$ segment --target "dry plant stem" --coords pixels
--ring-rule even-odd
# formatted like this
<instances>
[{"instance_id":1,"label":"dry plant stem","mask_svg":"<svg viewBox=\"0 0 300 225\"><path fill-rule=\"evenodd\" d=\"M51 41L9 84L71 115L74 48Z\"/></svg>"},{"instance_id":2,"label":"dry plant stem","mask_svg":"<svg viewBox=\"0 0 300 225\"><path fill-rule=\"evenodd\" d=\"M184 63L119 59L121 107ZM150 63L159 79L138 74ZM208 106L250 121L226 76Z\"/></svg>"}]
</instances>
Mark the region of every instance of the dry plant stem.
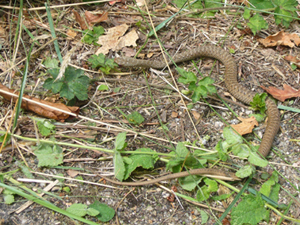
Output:
<instances>
[{"instance_id":1,"label":"dry plant stem","mask_svg":"<svg viewBox=\"0 0 300 225\"><path fill-rule=\"evenodd\" d=\"M193 169L191 170L178 173L171 174L154 179L140 182L121 182L112 180L104 176L100 175L98 175L110 182L118 185L129 186L141 186L154 184L162 181L174 179L191 175L202 175L208 177L216 178L222 180L232 181L241 180L233 173L219 170L215 169L204 168L200 169Z\"/></svg>"},{"instance_id":2,"label":"dry plant stem","mask_svg":"<svg viewBox=\"0 0 300 225\"><path fill-rule=\"evenodd\" d=\"M237 80L237 66L234 60L230 54L224 50L216 46L212 45L205 45L192 50L177 55L173 58L174 63L178 63L200 57L207 57L217 59L223 63L225 67L225 84L230 93L236 98L245 103L249 105L255 95L255 94L239 84ZM279 112L275 103L271 99L267 99L266 101L268 120L267 126L260 146L258 151L264 158L268 155L272 145L274 139L279 129L280 125L280 117ZM144 67L148 68L152 67L157 69L164 68L166 65L162 60L153 61L147 60L141 60L132 58L124 57L116 58L115 61L119 65L127 67ZM221 173L222 171L215 169L207 169L211 172L217 173ZM170 66L173 62L169 62L166 64ZM127 181L124 185L128 185Z\"/></svg>"}]
</instances>

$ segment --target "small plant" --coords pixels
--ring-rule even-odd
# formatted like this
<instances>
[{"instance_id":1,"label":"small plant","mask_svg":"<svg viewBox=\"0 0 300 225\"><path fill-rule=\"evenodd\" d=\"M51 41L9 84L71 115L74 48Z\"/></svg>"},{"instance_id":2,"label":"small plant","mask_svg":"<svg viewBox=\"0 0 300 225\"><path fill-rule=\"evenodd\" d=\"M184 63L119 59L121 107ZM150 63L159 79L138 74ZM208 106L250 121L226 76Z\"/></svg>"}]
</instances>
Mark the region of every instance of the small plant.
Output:
<instances>
[{"instance_id":1,"label":"small plant","mask_svg":"<svg viewBox=\"0 0 300 225\"><path fill-rule=\"evenodd\" d=\"M98 55L92 55L88 60L89 64L90 62L93 69L99 69L106 74L110 74L108 73L113 69L118 66L114 61L115 60L111 59L106 58L102 53Z\"/></svg>"},{"instance_id":2,"label":"small plant","mask_svg":"<svg viewBox=\"0 0 300 225\"><path fill-rule=\"evenodd\" d=\"M105 31L103 27L101 26L99 26L95 27L97 26L93 27L93 30L89 30L89 29L83 31L84 38L83 36L82 42L86 43L87 44L93 44L97 46L99 46L99 44L97 42L99 38L102 34L104 34Z\"/></svg>"},{"instance_id":3,"label":"small plant","mask_svg":"<svg viewBox=\"0 0 300 225\"><path fill-rule=\"evenodd\" d=\"M191 96L193 102L197 102L202 97L207 97L208 94L212 94L217 93L217 92L216 88L212 85L214 82L214 80L212 78L208 77L206 77L198 81L197 76L192 72L188 72L181 68L178 68L176 69L181 76L180 78L179 76L178 82L185 84L189 84L188 90L189 89L192 93L193 91L192 98Z\"/></svg>"},{"instance_id":4,"label":"small plant","mask_svg":"<svg viewBox=\"0 0 300 225\"><path fill-rule=\"evenodd\" d=\"M54 93L60 93L60 96L65 98L69 100L73 100L75 97L80 100L85 100L88 98L88 94L89 79L88 77L84 75L84 71L80 69L75 69L74 67L68 66L65 71L64 75L61 79L57 80L56 79L59 73L59 69L58 68L54 68L50 69L47 71L52 77L53 78L48 78L45 82L43 86L45 88L52 91Z\"/></svg>"}]
</instances>

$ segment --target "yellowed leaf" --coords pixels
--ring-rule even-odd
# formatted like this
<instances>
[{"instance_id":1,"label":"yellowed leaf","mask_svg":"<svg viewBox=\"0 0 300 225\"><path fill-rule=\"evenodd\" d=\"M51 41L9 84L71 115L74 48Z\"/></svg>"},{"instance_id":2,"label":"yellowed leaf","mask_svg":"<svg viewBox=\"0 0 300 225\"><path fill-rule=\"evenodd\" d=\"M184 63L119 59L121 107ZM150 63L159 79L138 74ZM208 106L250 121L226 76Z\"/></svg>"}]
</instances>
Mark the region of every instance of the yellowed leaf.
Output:
<instances>
[{"instance_id":1,"label":"yellowed leaf","mask_svg":"<svg viewBox=\"0 0 300 225\"><path fill-rule=\"evenodd\" d=\"M258 123L254 116L247 118L238 117L239 120L243 122L240 123L235 125L231 125L231 127L235 129L240 135L242 135L246 134L251 133L254 127L254 126L258 126Z\"/></svg>"},{"instance_id":2,"label":"yellowed leaf","mask_svg":"<svg viewBox=\"0 0 300 225\"><path fill-rule=\"evenodd\" d=\"M104 35L100 36L97 43L101 45L101 47L97 50L96 55L100 54L101 53L106 54L108 53L110 49L114 51L120 50L121 49L126 46L136 46L136 41L138 38L138 36L135 30L131 30L129 33L124 36L123 36L126 32L128 28L127 24L122 24L122 25L108 29L106 35Z\"/></svg>"},{"instance_id":3,"label":"yellowed leaf","mask_svg":"<svg viewBox=\"0 0 300 225\"><path fill-rule=\"evenodd\" d=\"M192 110L191 112L193 116L196 120L199 120L201 116L200 113L199 113L196 111Z\"/></svg>"},{"instance_id":4,"label":"yellowed leaf","mask_svg":"<svg viewBox=\"0 0 300 225\"><path fill-rule=\"evenodd\" d=\"M173 118L177 118L178 117L178 113L176 112L172 112L171 117Z\"/></svg>"}]
</instances>

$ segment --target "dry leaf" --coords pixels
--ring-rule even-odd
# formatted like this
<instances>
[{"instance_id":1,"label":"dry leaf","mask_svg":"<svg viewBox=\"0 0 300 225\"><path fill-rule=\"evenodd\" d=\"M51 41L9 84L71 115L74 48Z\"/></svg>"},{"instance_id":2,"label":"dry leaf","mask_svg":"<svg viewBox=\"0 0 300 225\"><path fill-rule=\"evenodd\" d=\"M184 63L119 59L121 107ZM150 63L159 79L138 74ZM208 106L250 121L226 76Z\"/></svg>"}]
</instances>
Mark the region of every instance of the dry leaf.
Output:
<instances>
[{"instance_id":1,"label":"dry leaf","mask_svg":"<svg viewBox=\"0 0 300 225\"><path fill-rule=\"evenodd\" d=\"M73 10L73 13L75 17L75 22L76 20L79 24L82 30L84 30L88 29L88 28L85 22L82 18L77 11Z\"/></svg>"},{"instance_id":2,"label":"dry leaf","mask_svg":"<svg viewBox=\"0 0 300 225\"><path fill-rule=\"evenodd\" d=\"M67 169L67 174L72 178L76 177L79 173L79 171L77 171L69 169L68 171Z\"/></svg>"},{"instance_id":3,"label":"dry leaf","mask_svg":"<svg viewBox=\"0 0 300 225\"><path fill-rule=\"evenodd\" d=\"M196 111L192 110L191 112L193 116L196 120L199 120L201 117L200 113L199 113Z\"/></svg>"},{"instance_id":4,"label":"dry leaf","mask_svg":"<svg viewBox=\"0 0 300 225\"><path fill-rule=\"evenodd\" d=\"M274 87L270 86L272 87L267 88L263 86L260 87L270 94L275 98L281 101L282 102L284 102L286 99L294 97L300 97L300 90L296 90L294 89L290 86L286 84L283 84L283 86L284 90L278 89Z\"/></svg>"},{"instance_id":5,"label":"dry leaf","mask_svg":"<svg viewBox=\"0 0 300 225\"><path fill-rule=\"evenodd\" d=\"M69 117L71 115L56 110L50 109L50 108L27 101L26 99L22 99L22 103L21 106L23 109L31 111L36 113L37 114L47 118L54 119L59 121L63 121ZM27 95L23 95L23 98L31 99L32 100L38 103L40 103L66 111L77 114L79 110L79 107L73 107L67 106L61 103L56 103L48 102L44 100L38 99ZM18 97L10 95L6 93L0 92L0 95L4 97L6 100L16 102L18 98ZM0 90L3 91L13 93L19 95L17 94L19 93L12 89L10 89L5 86L1 84L0 85Z\"/></svg>"},{"instance_id":6,"label":"dry leaf","mask_svg":"<svg viewBox=\"0 0 300 225\"><path fill-rule=\"evenodd\" d=\"M122 25L108 29L106 35L104 35L100 36L97 43L101 45L101 47L97 50L96 55L101 54L99 53L106 54L109 52L110 48L114 51L115 51L119 50L126 46L136 46L136 41L138 38L138 36L135 30L131 30L129 33L124 36L123 36L127 30L129 25L123 24Z\"/></svg>"},{"instance_id":7,"label":"dry leaf","mask_svg":"<svg viewBox=\"0 0 300 225\"><path fill-rule=\"evenodd\" d=\"M77 34L77 32L70 29L69 29L66 34L70 37L73 38L75 38Z\"/></svg>"},{"instance_id":8,"label":"dry leaf","mask_svg":"<svg viewBox=\"0 0 300 225\"><path fill-rule=\"evenodd\" d=\"M171 115L172 118L177 118L178 117L178 113L176 112L172 112Z\"/></svg>"},{"instance_id":9,"label":"dry leaf","mask_svg":"<svg viewBox=\"0 0 300 225\"><path fill-rule=\"evenodd\" d=\"M108 19L108 13L106 12L102 14L92 14L91 12L87 11L85 11L85 16L87 21L89 25L95 24L100 22L105 21Z\"/></svg>"},{"instance_id":10,"label":"dry leaf","mask_svg":"<svg viewBox=\"0 0 300 225\"><path fill-rule=\"evenodd\" d=\"M297 47L300 43L300 39L298 35L294 33L294 34L285 33L284 31L281 31L264 39L259 39L257 40L265 46L265 47L269 47L283 45L291 47L291 48L295 46L296 43Z\"/></svg>"},{"instance_id":11,"label":"dry leaf","mask_svg":"<svg viewBox=\"0 0 300 225\"><path fill-rule=\"evenodd\" d=\"M258 126L258 122L256 120L254 116L247 118L238 117L239 120L243 122L239 123L241 124L231 125L232 129L233 128L241 135L247 134L252 132L254 126Z\"/></svg>"},{"instance_id":12,"label":"dry leaf","mask_svg":"<svg viewBox=\"0 0 300 225\"><path fill-rule=\"evenodd\" d=\"M290 55L286 56L285 55L284 59L293 63L299 68L300 68L300 60L298 59L297 58L297 57Z\"/></svg>"}]
</instances>

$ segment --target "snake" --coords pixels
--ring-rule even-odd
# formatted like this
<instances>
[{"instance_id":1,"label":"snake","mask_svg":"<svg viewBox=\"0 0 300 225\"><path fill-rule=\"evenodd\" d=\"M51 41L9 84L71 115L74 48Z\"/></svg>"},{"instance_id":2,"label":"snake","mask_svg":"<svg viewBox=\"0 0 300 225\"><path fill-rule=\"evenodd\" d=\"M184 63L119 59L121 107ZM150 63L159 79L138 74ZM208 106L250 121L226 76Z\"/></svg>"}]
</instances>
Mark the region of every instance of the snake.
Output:
<instances>
[{"instance_id":1,"label":"snake","mask_svg":"<svg viewBox=\"0 0 300 225\"><path fill-rule=\"evenodd\" d=\"M160 69L164 68L167 64L170 65L179 63L197 58L204 57L215 59L219 60L225 67L225 76L224 74L225 85L229 92L237 99L249 105L256 93L249 90L240 84L237 79L237 65L231 54L224 50L224 49L214 45L204 45L185 52L180 53L173 57L173 61L166 63L162 60L145 60L126 57L121 57L115 58L115 62L120 66L125 67L138 67ZM233 173L213 168L203 168L199 169L190 169L192 170L166 175L152 180L137 182L121 182L112 180L105 177L105 179L112 183L119 185L134 186L140 186L153 184L161 181L168 180L191 175L202 175L214 177L218 177L224 180L239 180L239 178ZM280 125L280 114L276 104L272 99L268 98L265 101L267 109L266 113L268 117L267 124L261 143L258 150L262 157L266 157L269 153L275 137L278 132Z\"/></svg>"}]
</instances>

